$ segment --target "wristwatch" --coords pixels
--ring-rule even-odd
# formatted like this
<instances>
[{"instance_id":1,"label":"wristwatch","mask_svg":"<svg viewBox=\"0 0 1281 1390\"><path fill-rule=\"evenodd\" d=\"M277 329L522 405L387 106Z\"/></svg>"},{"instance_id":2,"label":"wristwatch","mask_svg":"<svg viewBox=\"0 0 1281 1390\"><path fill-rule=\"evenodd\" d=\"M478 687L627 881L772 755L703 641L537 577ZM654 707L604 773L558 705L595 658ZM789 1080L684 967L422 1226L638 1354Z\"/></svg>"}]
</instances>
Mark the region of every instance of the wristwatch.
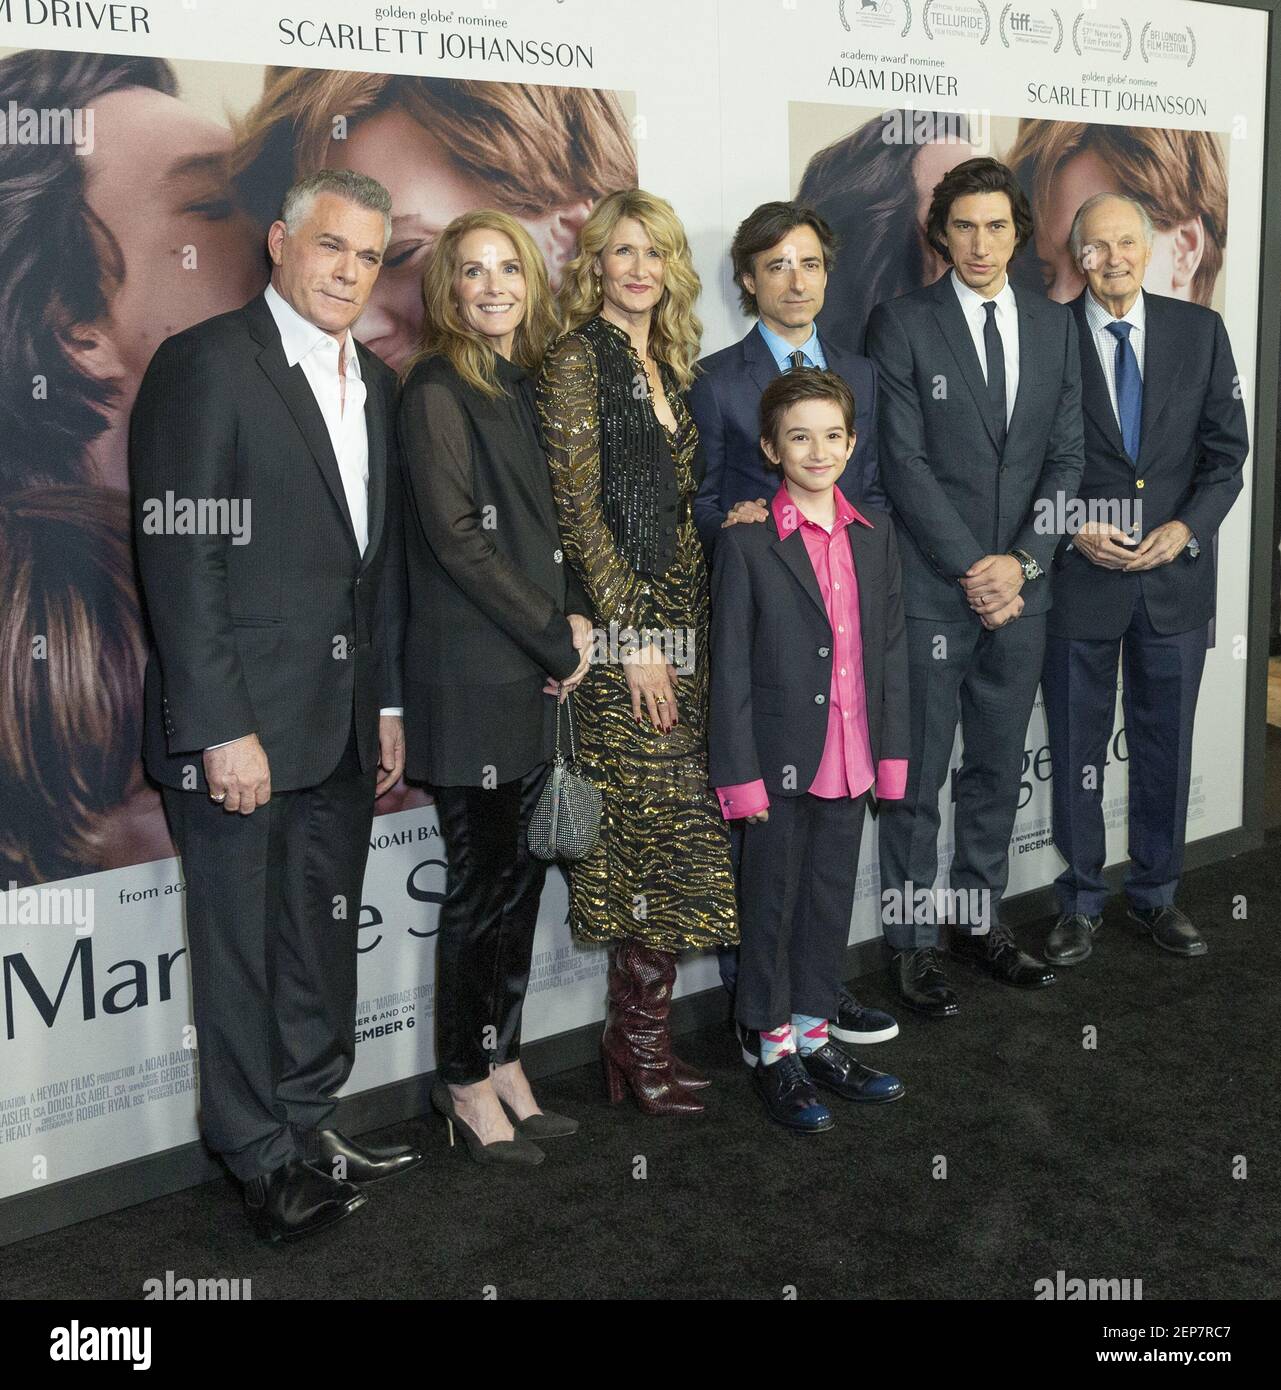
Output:
<instances>
[{"instance_id":1,"label":"wristwatch","mask_svg":"<svg viewBox=\"0 0 1281 1390\"><path fill-rule=\"evenodd\" d=\"M1042 576L1044 572L1034 557L1022 550L1014 549L1007 553L1017 559L1023 571L1024 581L1029 582Z\"/></svg>"}]
</instances>

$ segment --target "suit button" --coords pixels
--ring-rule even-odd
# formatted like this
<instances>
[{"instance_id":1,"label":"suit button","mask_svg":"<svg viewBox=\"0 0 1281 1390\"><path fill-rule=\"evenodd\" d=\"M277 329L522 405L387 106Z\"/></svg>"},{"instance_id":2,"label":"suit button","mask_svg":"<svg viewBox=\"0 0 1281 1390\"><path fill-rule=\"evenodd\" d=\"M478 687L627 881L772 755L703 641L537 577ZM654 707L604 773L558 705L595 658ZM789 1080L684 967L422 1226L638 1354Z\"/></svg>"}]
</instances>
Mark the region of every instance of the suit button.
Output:
<instances>
[{"instance_id":1,"label":"suit button","mask_svg":"<svg viewBox=\"0 0 1281 1390\"><path fill-rule=\"evenodd\" d=\"M826 701L826 696L820 693L814 697L814 702L819 705L823 705Z\"/></svg>"},{"instance_id":2,"label":"suit button","mask_svg":"<svg viewBox=\"0 0 1281 1390\"><path fill-rule=\"evenodd\" d=\"M362 576L357 576L355 579L354 584L356 588L360 587L362 580Z\"/></svg>"},{"instance_id":3,"label":"suit button","mask_svg":"<svg viewBox=\"0 0 1281 1390\"><path fill-rule=\"evenodd\" d=\"M818 655L822 658L827 658L830 654L830 649L826 646L822 646L818 648Z\"/></svg>"},{"instance_id":4,"label":"suit button","mask_svg":"<svg viewBox=\"0 0 1281 1390\"><path fill-rule=\"evenodd\" d=\"M1136 487L1141 490L1144 486L1144 480L1141 478L1136 481Z\"/></svg>"},{"instance_id":5,"label":"suit button","mask_svg":"<svg viewBox=\"0 0 1281 1390\"><path fill-rule=\"evenodd\" d=\"M554 563L561 564L563 559L563 553L561 549L556 549L553 554Z\"/></svg>"}]
</instances>

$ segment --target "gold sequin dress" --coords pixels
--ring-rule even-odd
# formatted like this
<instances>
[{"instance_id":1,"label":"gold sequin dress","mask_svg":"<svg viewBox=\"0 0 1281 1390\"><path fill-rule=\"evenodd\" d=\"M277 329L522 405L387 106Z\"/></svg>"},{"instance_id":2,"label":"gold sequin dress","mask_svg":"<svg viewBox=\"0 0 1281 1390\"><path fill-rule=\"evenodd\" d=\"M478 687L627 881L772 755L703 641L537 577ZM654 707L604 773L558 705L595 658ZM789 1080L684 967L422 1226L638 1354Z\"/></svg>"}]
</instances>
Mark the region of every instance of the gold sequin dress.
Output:
<instances>
[{"instance_id":1,"label":"gold sequin dress","mask_svg":"<svg viewBox=\"0 0 1281 1390\"><path fill-rule=\"evenodd\" d=\"M538 391L540 420L549 457L563 547L595 608L593 620L602 640L645 628L678 635L694 666L677 684L679 722L667 735L635 722L625 671L616 659L595 662L572 698L582 770L603 793L601 836L591 856L569 867L571 927L586 942L608 942L629 937L666 952L736 943L738 932L728 831L707 778L708 635L709 597L705 559L692 517L698 430L672 377L663 370L667 398L678 426L674 436L660 424L643 389L644 368L624 331L599 316L553 345L545 359ZM647 573L626 558L629 551L656 560L661 573Z\"/></svg>"}]
</instances>

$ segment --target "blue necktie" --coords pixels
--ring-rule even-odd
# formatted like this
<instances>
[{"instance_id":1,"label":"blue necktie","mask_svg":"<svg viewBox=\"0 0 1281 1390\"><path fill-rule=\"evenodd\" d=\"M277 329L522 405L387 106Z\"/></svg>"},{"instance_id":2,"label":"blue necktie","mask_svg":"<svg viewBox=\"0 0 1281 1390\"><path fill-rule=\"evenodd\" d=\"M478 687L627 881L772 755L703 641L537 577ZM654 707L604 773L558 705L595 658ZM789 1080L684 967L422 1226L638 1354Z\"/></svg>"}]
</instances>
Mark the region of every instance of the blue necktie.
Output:
<instances>
[{"instance_id":1,"label":"blue necktie","mask_svg":"<svg viewBox=\"0 0 1281 1390\"><path fill-rule=\"evenodd\" d=\"M1140 446L1142 403L1142 382L1134 349L1129 340L1132 324L1124 321L1114 321L1105 326L1117 341L1115 360L1115 381L1118 413L1124 446L1132 461L1137 463Z\"/></svg>"}]
</instances>

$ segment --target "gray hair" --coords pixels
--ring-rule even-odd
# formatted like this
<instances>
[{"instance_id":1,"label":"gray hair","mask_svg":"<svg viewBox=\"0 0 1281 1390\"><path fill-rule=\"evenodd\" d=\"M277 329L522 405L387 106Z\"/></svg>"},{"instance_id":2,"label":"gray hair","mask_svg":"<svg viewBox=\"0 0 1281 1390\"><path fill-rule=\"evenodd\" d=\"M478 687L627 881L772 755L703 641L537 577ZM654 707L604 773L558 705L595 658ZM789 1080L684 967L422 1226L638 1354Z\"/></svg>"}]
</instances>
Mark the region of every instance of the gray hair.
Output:
<instances>
[{"instance_id":1,"label":"gray hair","mask_svg":"<svg viewBox=\"0 0 1281 1390\"><path fill-rule=\"evenodd\" d=\"M371 177L348 170L323 168L303 176L290 187L284 196L280 216L290 234L294 234L310 214L316 198L322 194L334 194L359 206L382 214L385 228L384 251L391 237L391 198L384 186Z\"/></svg>"},{"instance_id":2,"label":"gray hair","mask_svg":"<svg viewBox=\"0 0 1281 1390\"><path fill-rule=\"evenodd\" d=\"M1155 226L1146 208L1135 199L1124 194L1112 192L1101 192L1090 196L1079 207L1073 219L1068 236L1068 247L1074 263L1079 266L1082 252L1081 227L1087 215L1092 209L1109 200L1116 200L1130 205L1138 214L1147 246L1152 247L1155 235Z\"/></svg>"}]
</instances>

